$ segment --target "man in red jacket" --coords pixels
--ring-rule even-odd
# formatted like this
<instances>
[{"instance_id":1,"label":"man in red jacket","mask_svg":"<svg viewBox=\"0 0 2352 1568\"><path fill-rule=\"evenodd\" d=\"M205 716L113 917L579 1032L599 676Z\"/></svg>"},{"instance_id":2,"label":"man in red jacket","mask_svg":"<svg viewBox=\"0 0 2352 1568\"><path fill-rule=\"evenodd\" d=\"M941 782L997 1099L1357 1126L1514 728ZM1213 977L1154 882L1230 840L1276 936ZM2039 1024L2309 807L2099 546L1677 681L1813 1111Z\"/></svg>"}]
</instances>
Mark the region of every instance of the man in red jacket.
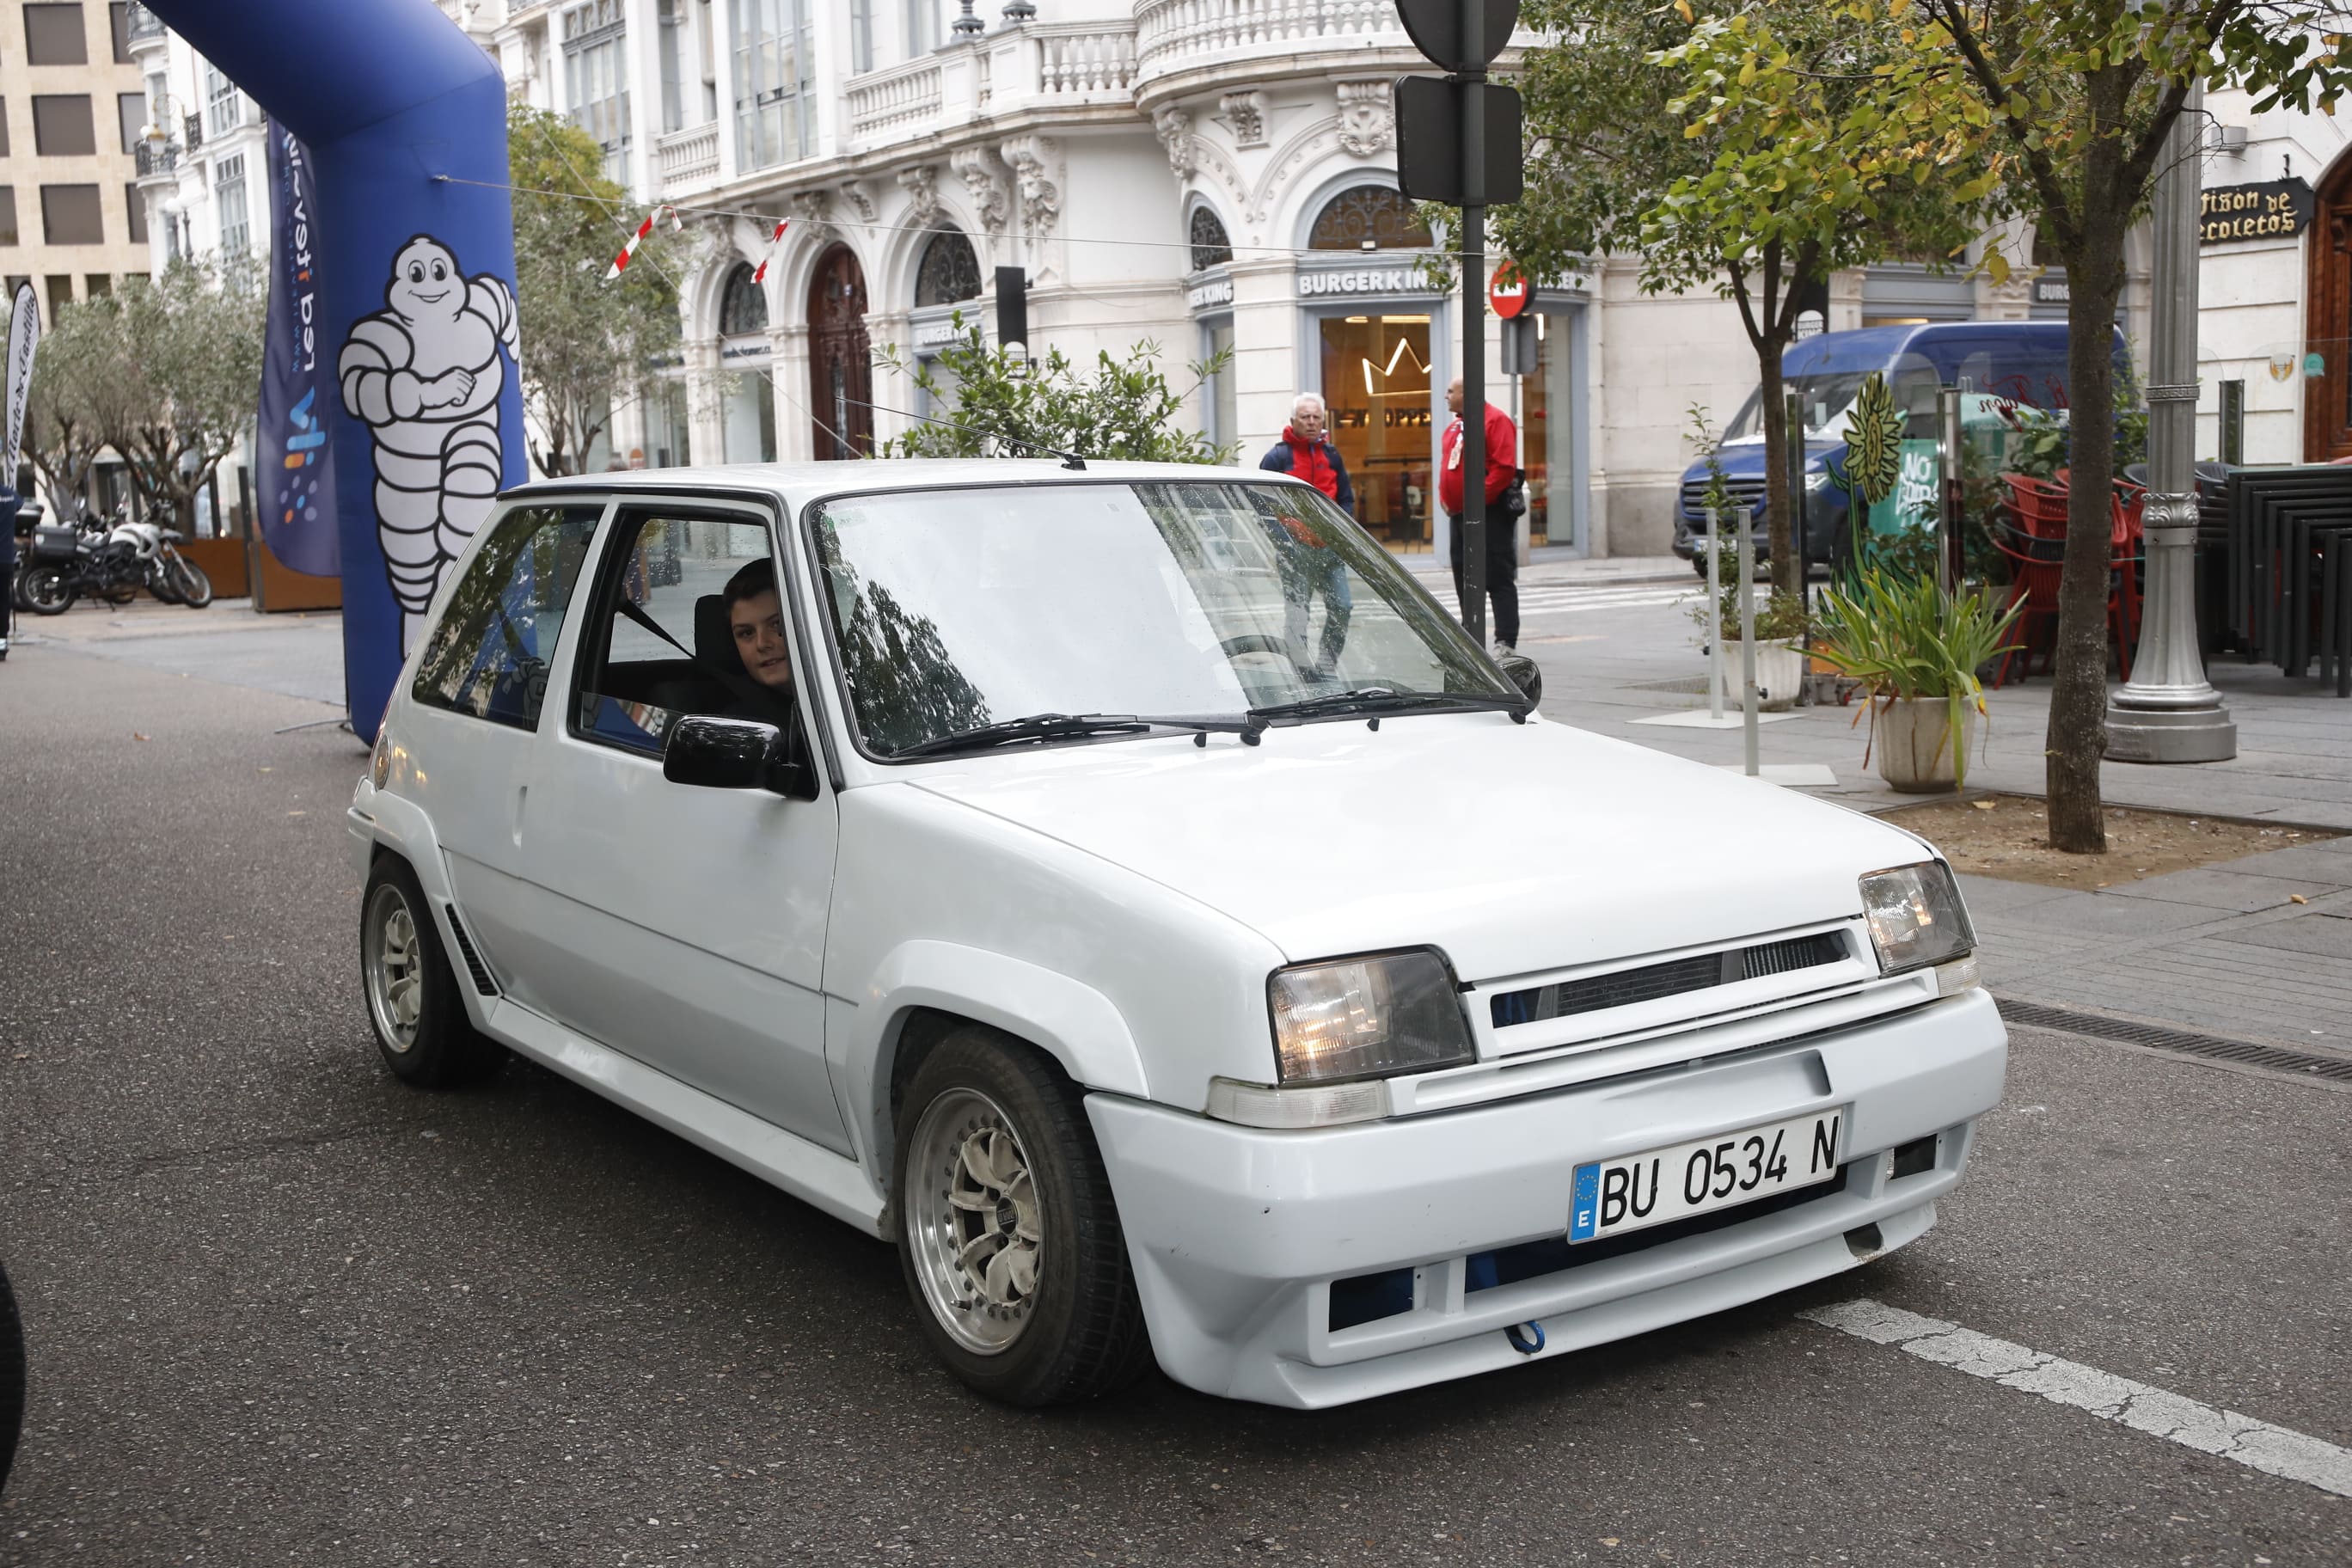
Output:
<instances>
[{"instance_id":1,"label":"man in red jacket","mask_svg":"<svg viewBox=\"0 0 2352 1568\"><path fill-rule=\"evenodd\" d=\"M1486 405L1485 531L1486 546L1486 588L1493 605L1493 628L1496 643L1506 651L1515 649L1519 629L1516 540L1517 518L1501 514L1498 504L1517 475L1517 434L1511 419L1491 401ZM1447 389L1447 404L1454 417L1443 435L1438 500L1450 520L1451 560L1458 603L1463 599L1465 478L1463 470L1464 424L1460 416L1465 400L1463 380L1456 376Z\"/></svg>"},{"instance_id":2,"label":"man in red jacket","mask_svg":"<svg viewBox=\"0 0 2352 1568\"><path fill-rule=\"evenodd\" d=\"M1323 533L1300 516L1286 514L1280 520L1288 540L1276 540L1289 637L1302 663L1314 658L1307 667L1326 677L1336 671L1350 623L1352 597L1343 558ZM1287 473L1309 482L1352 517L1355 495L1340 454L1326 435L1326 406L1318 394L1303 393L1295 399L1290 424L1261 461L1261 469ZM1307 652L1307 629L1315 599L1322 601L1326 613L1315 656Z\"/></svg>"}]
</instances>

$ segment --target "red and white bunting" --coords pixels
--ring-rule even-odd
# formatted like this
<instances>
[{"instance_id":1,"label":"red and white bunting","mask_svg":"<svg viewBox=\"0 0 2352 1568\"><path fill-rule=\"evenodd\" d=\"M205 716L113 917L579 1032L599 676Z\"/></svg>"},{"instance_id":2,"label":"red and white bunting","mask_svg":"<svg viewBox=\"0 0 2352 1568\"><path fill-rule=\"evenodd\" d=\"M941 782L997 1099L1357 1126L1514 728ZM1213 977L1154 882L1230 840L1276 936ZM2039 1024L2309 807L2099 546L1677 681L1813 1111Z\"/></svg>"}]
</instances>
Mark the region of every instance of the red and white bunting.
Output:
<instances>
[{"instance_id":1,"label":"red and white bunting","mask_svg":"<svg viewBox=\"0 0 2352 1568\"><path fill-rule=\"evenodd\" d=\"M682 231L682 222L673 205L656 206L640 224L609 268L604 280L609 281L618 278L627 267L642 242L648 237L658 219L667 214L673 232Z\"/></svg>"},{"instance_id":2,"label":"red and white bunting","mask_svg":"<svg viewBox=\"0 0 2352 1568\"><path fill-rule=\"evenodd\" d=\"M789 219L780 221L775 225L767 251L752 276L754 283L761 283L789 224Z\"/></svg>"}]
</instances>

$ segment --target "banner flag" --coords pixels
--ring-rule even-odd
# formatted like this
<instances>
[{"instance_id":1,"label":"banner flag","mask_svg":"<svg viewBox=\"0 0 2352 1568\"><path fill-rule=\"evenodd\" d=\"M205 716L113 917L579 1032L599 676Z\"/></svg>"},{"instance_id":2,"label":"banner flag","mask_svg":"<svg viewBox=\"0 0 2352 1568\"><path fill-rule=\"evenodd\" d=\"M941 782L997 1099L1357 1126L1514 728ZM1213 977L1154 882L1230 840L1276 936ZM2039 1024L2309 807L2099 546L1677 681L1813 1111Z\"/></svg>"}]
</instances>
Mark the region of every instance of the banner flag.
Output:
<instances>
[{"instance_id":1,"label":"banner flag","mask_svg":"<svg viewBox=\"0 0 2352 1568\"><path fill-rule=\"evenodd\" d=\"M29 283L20 283L16 292L8 330L5 414L5 437L0 439L0 486L14 489L21 459L23 430L35 353L41 331L37 299Z\"/></svg>"},{"instance_id":2,"label":"banner flag","mask_svg":"<svg viewBox=\"0 0 2352 1568\"><path fill-rule=\"evenodd\" d=\"M341 569L332 453L325 421L338 401L332 351L323 341L323 290L318 273L317 197L314 166L303 144L273 118L267 123L271 212L270 282L259 403L256 497L263 537L277 558L297 573L335 576Z\"/></svg>"}]
</instances>

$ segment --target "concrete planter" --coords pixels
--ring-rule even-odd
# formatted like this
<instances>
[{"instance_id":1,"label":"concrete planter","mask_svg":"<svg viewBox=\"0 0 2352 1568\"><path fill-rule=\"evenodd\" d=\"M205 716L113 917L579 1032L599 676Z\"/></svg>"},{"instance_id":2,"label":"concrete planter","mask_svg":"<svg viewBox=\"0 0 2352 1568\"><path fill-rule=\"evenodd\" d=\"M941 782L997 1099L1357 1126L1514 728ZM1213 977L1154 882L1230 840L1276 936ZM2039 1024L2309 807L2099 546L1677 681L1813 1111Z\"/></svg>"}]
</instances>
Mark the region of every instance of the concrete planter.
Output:
<instances>
[{"instance_id":1,"label":"concrete planter","mask_svg":"<svg viewBox=\"0 0 2352 1568\"><path fill-rule=\"evenodd\" d=\"M1942 698L1916 700L1889 699L1877 701L1873 720L1873 741L1878 773L1890 788L1906 793L1936 793L1956 791L1958 756L1972 741L1976 713L1973 704L1964 703L1958 748L1950 742L1948 701Z\"/></svg>"},{"instance_id":2,"label":"concrete planter","mask_svg":"<svg viewBox=\"0 0 2352 1568\"><path fill-rule=\"evenodd\" d=\"M1782 639L1758 639L1755 650L1755 674L1760 711L1776 712L1792 708L1803 684L1806 658L1792 641ZM1722 675L1726 710L1736 710L1740 707L1741 645L1737 638L1726 638L1723 647Z\"/></svg>"}]
</instances>

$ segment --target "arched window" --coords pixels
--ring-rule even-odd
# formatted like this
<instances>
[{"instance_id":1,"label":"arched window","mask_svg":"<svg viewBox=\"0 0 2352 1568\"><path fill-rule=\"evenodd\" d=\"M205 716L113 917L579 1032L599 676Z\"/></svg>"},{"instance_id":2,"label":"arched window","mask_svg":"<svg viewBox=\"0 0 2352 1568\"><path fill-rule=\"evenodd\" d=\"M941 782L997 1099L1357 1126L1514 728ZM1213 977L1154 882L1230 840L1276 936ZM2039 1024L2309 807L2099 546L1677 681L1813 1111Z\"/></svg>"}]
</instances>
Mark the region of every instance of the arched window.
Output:
<instances>
[{"instance_id":1,"label":"arched window","mask_svg":"<svg viewBox=\"0 0 2352 1568\"><path fill-rule=\"evenodd\" d=\"M1369 248L1425 248L1433 245L1432 235L1409 201L1400 192L1383 185L1365 184L1345 189L1327 203L1315 220L1308 241L1310 249L1352 251Z\"/></svg>"},{"instance_id":2,"label":"arched window","mask_svg":"<svg viewBox=\"0 0 2352 1568\"><path fill-rule=\"evenodd\" d=\"M1229 263L1232 259L1232 252L1226 230L1214 210L1205 205L1193 207L1189 223L1189 235L1192 270L1198 271Z\"/></svg>"},{"instance_id":3,"label":"arched window","mask_svg":"<svg viewBox=\"0 0 2352 1568\"><path fill-rule=\"evenodd\" d=\"M914 300L917 307L946 305L976 298L982 290L977 258L969 238L959 230L948 229L935 235L926 245L919 265Z\"/></svg>"},{"instance_id":4,"label":"arched window","mask_svg":"<svg viewBox=\"0 0 2352 1568\"><path fill-rule=\"evenodd\" d=\"M764 331L768 325L768 312L762 287L754 281L754 268L747 263L739 263L729 275L723 287L719 330L724 335L731 336Z\"/></svg>"}]
</instances>

